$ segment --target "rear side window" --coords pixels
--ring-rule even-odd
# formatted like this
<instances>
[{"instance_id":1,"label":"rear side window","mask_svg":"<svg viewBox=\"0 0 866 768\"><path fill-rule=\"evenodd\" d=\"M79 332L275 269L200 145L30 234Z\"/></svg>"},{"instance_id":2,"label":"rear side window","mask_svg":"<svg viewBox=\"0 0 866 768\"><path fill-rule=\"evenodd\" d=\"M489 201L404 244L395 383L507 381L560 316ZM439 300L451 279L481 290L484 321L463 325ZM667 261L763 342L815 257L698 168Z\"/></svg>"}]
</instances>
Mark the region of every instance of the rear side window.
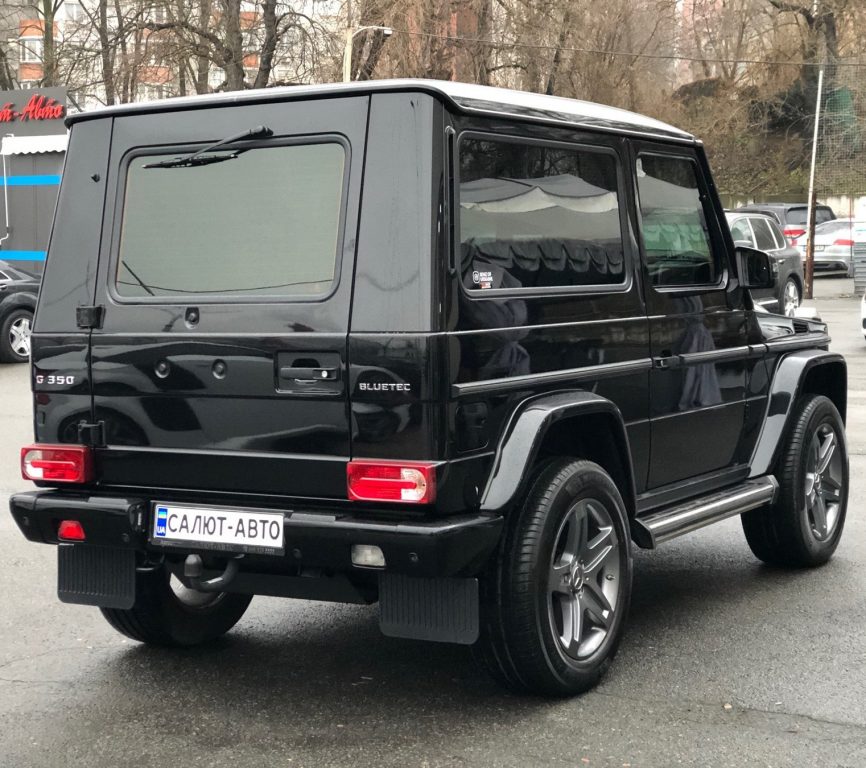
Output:
<instances>
[{"instance_id":1,"label":"rear side window","mask_svg":"<svg viewBox=\"0 0 866 768\"><path fill-rule=\"evenodd\" d=\"M751 229L747 219L741 218L730 225L730 229L732 238L735 243L744 243L751 247L754 247L754 241Z\"/></svg>"},{"instance_id":2,"label":"rear side window","mask_svg":"<svg viewBox=\"0 0 866 768\"><path fill-rule=\"evenodd\" d=\"M751 219L752 227L755 235L756 247L761 250L767 251L779 248L774 238L768 222L761 218L755 217Z\"/></svg>"},{"instance_id":3,"label":"rear side window","mask_svg":"<svg viewBox=\"0 0 866 768\"><path fill-rule=\"evenodd\" d=\"M464 137L460 144L459 203L461 270L464 286L471 291L615 285L626 281L616 157L604 150Z\"/></svg>"},{"instance_id":4,"label":"rear side window","mask_svg":"<svg viewBox=\"0 0 866 768\"><path fill-rule=\"evenodd\" d=\"M204 165L161 168L144 166L176 157L178 153L135 157L128 163L115 280L116 292L122 297L176 297L207 294L234 297L315 297L330 293L337 275L337 251L344 183L345 149L339 142L266 146L214 153L218 160Z\"/></svg>"},{"instance_id":5,"label":"rear side window","mask_svg":"<svg viewBox=\"0 0 866 768\"><path fill-rule=\"evenodd\" d=\"M696 165L691 159L661 155L641 155L637 162L637 176L642 230L648 273L652 284L658 286L678 286L710 284L718 281L718 268L712 252L699 185Z\"/></svg>"}]
</instances>

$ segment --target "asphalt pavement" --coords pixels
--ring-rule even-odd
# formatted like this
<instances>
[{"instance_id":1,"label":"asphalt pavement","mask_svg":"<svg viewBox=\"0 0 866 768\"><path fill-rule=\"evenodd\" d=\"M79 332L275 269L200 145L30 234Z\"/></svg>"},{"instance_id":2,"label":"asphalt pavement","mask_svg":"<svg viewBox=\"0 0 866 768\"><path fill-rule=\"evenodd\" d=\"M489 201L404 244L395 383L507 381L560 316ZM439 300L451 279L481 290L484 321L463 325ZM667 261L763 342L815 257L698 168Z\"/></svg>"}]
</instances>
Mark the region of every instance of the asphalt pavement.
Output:
<instances>
[{"instance_id":1,"label":"asphalt pavement","mask_svg":"<svg viewBox=\"0 0 866 768\"><path fill-rule=\"evenodd\" d=\"M375 609L258 597L234 631L212 647L180 652L148 649L116 635L95 609L61 604L56 598L54 548L27 543L5 511L8 493L28 487L17 471L17 449L31 439L27 367L0 365L0 547L4 586L0 592L0 768L218 766L237 768L293 767L586 766L665 768L672 766L798 766L866 766L866 525L862 512L866 488L866 348L851 280L816 280L817 308L830 326L834 349L847 355L849 369L849 439L852 483L846 532L835 558L820 570L788 572L763 567L749 552L736 518L663 545L657 552L636 552L635 595L628 631L610 673L595 691L573 700L553 701L506 694L477 669L466 648L389 639L378 633Z\"/></svg>"}]
</instances>

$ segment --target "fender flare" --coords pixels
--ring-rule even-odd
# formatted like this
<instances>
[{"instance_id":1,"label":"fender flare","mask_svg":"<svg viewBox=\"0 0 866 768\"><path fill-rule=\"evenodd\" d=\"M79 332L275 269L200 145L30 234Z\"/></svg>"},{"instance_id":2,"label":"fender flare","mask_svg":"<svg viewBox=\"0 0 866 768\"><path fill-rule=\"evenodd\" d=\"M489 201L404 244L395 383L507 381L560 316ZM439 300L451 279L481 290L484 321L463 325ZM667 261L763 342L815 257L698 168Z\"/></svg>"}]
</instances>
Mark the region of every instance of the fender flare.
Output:
<instances>
[{"instance_id":1,"label":"fender flare","mask_svg":"<svg viewBox=\"0 0 866 768\"><path fill-rule=\"evenodd\" d=\"M767 407L761 432L750 460L750 477L757 477L770 473L777 461L782 442L794 415L795 404L804 391L808 373L823 366L834 366L846 378L842 391L842 402L835 402L844 422L846 414L847 368L844 356L819 349L793 351L780 360L770 385Z\"/></svg>"},{"instance_id":2,"label":"fender flare","mask_svg":"<svg viewBox=\"0 0 866 768\"><path fill-rule=\"evenodd\" d=\"M4 317L9 312L15 309L22 308L35 312L37 301L37 296L32 293L22 291L18 291L7 295L0 293L0 317Z\"/></svg>"},{"instance_id":3,"label":"fender flare","mask_svg":"<svg viewBox=\"0 0 866 768\"><path fill-rule=\"evenodd\" d=\"M528 398L517 407L505 429L496 451L490 476L481 498L481 511L501 512L523 493L529 481L530 473L545 437L552 425L565 419L578 419L584 416L603 415L610 421L615 445L627 480L625 488L619 488L630 514L634 513L636 495L629 443L622 415L614 403L592 392L576 390L555 392Z\"/></svg>"}]
</instances>

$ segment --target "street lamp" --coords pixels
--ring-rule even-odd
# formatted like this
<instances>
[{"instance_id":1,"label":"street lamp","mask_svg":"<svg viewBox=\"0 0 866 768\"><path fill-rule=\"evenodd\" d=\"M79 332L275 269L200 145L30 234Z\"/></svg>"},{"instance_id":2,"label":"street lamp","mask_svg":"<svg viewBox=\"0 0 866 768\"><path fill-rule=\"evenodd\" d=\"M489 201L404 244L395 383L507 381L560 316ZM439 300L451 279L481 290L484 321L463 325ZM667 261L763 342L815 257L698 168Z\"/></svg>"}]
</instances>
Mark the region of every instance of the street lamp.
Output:
<instances>
[{"instance_id":1,"label":"street lamp","mask_svg":"<svg viewBox=\"0 0 866 768\"><path fill-rule=\"evenodd\" d=\"M393 29L390 27L374 25L369 25L356 28L348 27L346 34L346 40L343 58L343 82L351 82L351 64L353 49L353 41L355 36L362 32L370 30L380 30L386 38L393 34Z\"/></svg>"}]
</instances>

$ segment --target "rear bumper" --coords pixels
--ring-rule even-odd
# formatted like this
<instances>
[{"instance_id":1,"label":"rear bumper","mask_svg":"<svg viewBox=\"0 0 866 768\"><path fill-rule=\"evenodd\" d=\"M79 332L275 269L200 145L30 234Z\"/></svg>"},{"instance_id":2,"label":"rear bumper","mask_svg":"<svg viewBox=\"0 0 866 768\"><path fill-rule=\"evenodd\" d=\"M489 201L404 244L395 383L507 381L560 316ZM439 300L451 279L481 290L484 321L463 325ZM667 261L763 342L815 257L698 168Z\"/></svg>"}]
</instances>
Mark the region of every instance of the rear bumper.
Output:
<instances>
[{"instance_id":1,"label":"rear bumper","mask_svg":"<svg viewBox=\"0 0 866 768\"><path fill-rule=\"evenodd\" d=\"M815 255L813 263L816 271L828 271L847 270L851 263L851 257L850 253L838 254L829 254Z\"/></svg>"},{"instance_id":2,"label":"rear bumper","mask_svg":"<svg viewBox=\"0 0 866 768\"><path fill-rule=\"evenodd\" d=\"M503 524L503 517L473 513L445 518L404 521L377 519L368 512L363 515L333 512L291 510L284 512L285 556L254 555L245 558L245 566L260 573L286 573L311 568L321 568L345 573L381 570L389 573L429 577L475 575L480 571L497 544ZM87 545L133 550L156 557L194 553L209 555L219 554L193 546L166 552L165 548L151 545L147 537L151 527L152 504L147 498L85 495L53 490L42 490L12 495L9 509L20 529L30 541L58 545L57 528L62 519L77 519L87 534ZM385 569L358 568L351 563L351 548L354 543L380 546L385 556Z\"/></svg>"}]
</instances>

